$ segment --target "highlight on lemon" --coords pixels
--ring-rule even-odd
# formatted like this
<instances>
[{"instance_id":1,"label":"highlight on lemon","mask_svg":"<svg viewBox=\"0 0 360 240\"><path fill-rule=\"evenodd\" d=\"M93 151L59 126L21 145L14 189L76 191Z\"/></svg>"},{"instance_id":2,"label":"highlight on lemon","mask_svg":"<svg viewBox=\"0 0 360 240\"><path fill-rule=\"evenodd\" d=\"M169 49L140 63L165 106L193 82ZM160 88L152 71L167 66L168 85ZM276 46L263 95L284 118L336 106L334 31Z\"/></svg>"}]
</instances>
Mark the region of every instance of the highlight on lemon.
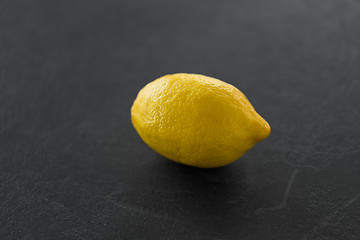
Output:
<instances>
[{"instance_id":1,"label":"highlight on lemon","mask_svg":"<svg viewBox=\"0 0 360 240\"><path fill-rule=\"evenodd\" d=\"M238 159L258 142L263 140L269 136L271 130L269 125L255 110L244 94L235 87L220 80L199 74L178 73L161 77L149 83L139 91L131 109L131 117L133 125L144 142L156 152L173 161L187 165L203 168L211 168L223 166L231 163Z\"/></svg>"}]
</instances>

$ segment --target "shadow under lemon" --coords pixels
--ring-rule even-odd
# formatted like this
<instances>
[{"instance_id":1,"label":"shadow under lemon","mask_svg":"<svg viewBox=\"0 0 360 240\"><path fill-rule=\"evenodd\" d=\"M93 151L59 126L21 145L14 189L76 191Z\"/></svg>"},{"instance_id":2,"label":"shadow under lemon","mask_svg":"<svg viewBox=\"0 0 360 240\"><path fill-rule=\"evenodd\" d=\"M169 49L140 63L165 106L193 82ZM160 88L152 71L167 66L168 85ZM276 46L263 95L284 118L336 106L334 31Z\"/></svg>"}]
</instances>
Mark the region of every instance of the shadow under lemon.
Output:
<instances>
[{"instance_id":1,"label":"shadow under lemon","mask_svg":"<svg viewBox=\"0 0 360 240\"><path fill-rule=\"evenodd\" d=\"M239 232L241 225L238 224L244 221L249 222L248 216L252 214L254 206L251 206L254 195L248 190L246 177L242 171L241 162L222 167L210 169L204 169L192 167L176 163L156 154L153 159L146 163L139 169L132 174L132 179L137 182L134 189L129 189L127 200L133 207L138 208L146 214L152 215L158 218L162 223L168 221L168 227L178 224L188 231L202 235L207 234L210 236L224 236L234 231ZM234 226L234 219L238 225Z\"/></svg>"}]
</instances>

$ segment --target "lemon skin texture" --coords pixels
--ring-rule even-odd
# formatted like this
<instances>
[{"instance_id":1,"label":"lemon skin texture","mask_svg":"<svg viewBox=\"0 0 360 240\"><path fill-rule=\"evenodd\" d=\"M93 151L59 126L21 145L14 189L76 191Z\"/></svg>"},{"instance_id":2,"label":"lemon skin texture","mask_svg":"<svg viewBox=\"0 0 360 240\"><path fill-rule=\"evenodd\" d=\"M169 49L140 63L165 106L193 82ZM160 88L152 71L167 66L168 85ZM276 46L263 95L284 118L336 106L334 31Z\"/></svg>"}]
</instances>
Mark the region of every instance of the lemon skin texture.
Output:
<instances>
[{"instance_id":1,"label":"lemon skin texture","mask_svg":"<svg viewBox=\"0 0 360 240\"><path fill-rule=\"evenodd\" d=\"M235 87L220 80L198 74L177 73L161 77L148 84L139 91L131 109L131 116L133 125L144 142L156 152L173 161L187 165L203 168L212 168L226 165L238 159L258 142L269 136L271 130L269 125L256 111L243 93Z\"/></svg>"}]
</instances>

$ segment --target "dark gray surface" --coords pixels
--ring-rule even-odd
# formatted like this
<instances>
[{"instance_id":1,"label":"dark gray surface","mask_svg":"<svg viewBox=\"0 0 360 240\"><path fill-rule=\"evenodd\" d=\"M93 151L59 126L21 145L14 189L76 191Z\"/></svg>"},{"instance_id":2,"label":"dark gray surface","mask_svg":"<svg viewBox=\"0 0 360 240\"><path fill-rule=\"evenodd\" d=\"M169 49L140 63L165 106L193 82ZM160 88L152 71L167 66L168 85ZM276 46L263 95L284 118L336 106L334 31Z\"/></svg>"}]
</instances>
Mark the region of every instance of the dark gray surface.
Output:
<instances>
[{"instance_id":1,"label":"dark gray surface","mask_svg":"<svg viewBox=\"0 0 360 240\"><path fill-rule=\"evenodd\" d=\"M0 239L220 239L263 240L360 239L360 108L360 2L355 0L315 0L173 1L49 1L45 0L17 1L0 1ZM219 78L236 86L247 95L257 110L272 126L272 135L234 164L219 169L205 170L182 166L168 161L153 152L139 138L130 122L130 107L139 89L157 77L174 72L195 72Z\"/></svg>"}]
</instances>

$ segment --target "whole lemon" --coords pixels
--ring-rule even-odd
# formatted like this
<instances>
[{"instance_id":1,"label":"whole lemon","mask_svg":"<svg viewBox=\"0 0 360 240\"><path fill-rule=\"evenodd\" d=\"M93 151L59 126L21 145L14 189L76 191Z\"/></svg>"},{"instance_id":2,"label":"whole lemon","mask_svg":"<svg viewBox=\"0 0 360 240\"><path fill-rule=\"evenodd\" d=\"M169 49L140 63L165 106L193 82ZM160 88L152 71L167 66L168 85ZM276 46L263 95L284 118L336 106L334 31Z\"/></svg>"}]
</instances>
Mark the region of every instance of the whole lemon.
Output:
<instances>
[{"instance_id":1,"label":"whole lemon","mask_svg":"<svg viewBox=\"0 0 360 240\"><path fill-rule=\"evenodd\" d=\"M266 138L270 133L270 126L255 110L244 94L233 86L217 79L198 74L177 73L179 74L166 75L146 85L138 94L131 109L132 122L138 133L145 143L158 153L169 159L179 163L204 168L210 168L224 166L238 159L258 142Z\"/></svg>"}]
</instances>

